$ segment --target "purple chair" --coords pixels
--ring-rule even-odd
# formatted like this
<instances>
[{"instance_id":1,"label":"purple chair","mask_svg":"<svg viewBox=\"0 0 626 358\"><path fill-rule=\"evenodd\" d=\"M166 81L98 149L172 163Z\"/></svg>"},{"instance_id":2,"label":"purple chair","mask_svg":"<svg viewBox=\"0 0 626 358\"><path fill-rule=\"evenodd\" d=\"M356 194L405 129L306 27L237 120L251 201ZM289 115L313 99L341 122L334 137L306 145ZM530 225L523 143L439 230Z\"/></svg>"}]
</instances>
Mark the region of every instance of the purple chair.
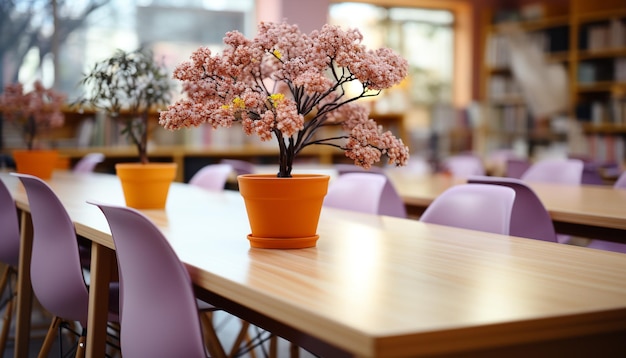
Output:
<instances>
[{"instance_id":1,"label":"purple chair","mask_svg":"<svg viewBox=\"0 0 626 358\"><path fill-rule=\"evenodd\" d=\"M339 176L330 183L323 205L329 207L374 214L378 214L383 189L387 180L384 175L371 173L347 173Z\"/></svg>"},{"instance_id":2,"label":"purple chair","mask_svg":"<svg viewBox=\"0 0 626 358\"><path fill-rule=\"evenodd\" d=\"M424 222L487 232L509 235L512 209L516 194L513 189L501 186L482 184L459 184L451 187L438 196L426 209L419 220Z\"/></svg>"},{"instance_id":3,"label":"purple chair","mask_svg":"<svg viewBox=\"0 0 626 358\"><path fill-rule=\"evenodd\" d=\"M355 165L345 164L336 164L334 166L340 176L349 173L372 173L381 175L385 175L385 183L380 200L377 214L403 218L407 218L407 213L406 208L402 199L399 195L392 182L386 177L384 170L379 167L373 167L368 170L362 168Z\"/></svg>"},{"instance_id":4,"label":"purple chair","mask_svg":"<svg viewBox=\"0 0 626 358\"><path fill-rule=\"evenodd\" d=\"M95 152L93 153L89 153L83 156L75 165L72 170L75 173L89 173L93 172L98 163L100 163L105 160L105 155L103 153ZM90 265L91 255L91 242L79 238L79 246L81 257L81 262L83 267L87 269Z\"/></svg>"},{"instance_id":5,"label":"purple chair","mask_svg":"<svg viewBox=\"0 0 626 358\"><path fill-rule=\"evenodd\" d=\"M560 159L544 159L533 164L528 169L521 177L522 180L527 181L565 184L574 185L580 185L582 181L582 177L584 166L583 162L578 159Z\"/></svg>"},{"instance_id":6,"label":"purple chair","mask_svg":"<svg viewBox=\"0 0 626 358\"><path fill-rule=\"evenodd\" d=\"M79 340L77 356L84 347L88 315L88 306L89 298L88 287L83 276L77 238L74 225L60 200L46 182L32 175L10 173L20 179L25 189L28 198L33 227L33 240L31 262L31 282L34 293L41 305L54 316L40 352L40 356L47 356L58 329L64 327L70 327L77 321L83 328ZM115 282L110 285L110 295L108 320L115 323L119 322L119 283Z\"/></svg>"},{"instance_id":7,"label":"purple chair","mask_svg":"<svg viewBox=\"0 0 626 358\"><path fill-rule=\"evenodd\" d=\"M466 154L462 155L458 155L449 157L444 161L443 165L446 170L456 177L466 177L474 175L485 175L485 170L484 165L480 158L473 155Z\"/></svg>"},{"instance_id":8,"label":"purple chair","mask_svg":"<svg viewBox=\"0 0 626 358\"><path fill-rule=\"evenodd\" d=\"M229 164L210 164L202 168L192 176L189 182L190 185L194 185L212 191L221 191L225 189L225 186L229 176L233 170L233 167Z\"/></svg>"},{"instance_id":9,"label":"purple chair","mask_svg":"<svg viewBox=\"0 0 626 358\"><path fill-rule=\"evenodd\" d=\"M586 247L592 248L615 252L626 253L626 244L619 243L606 241L602 240L596 240L591 241ZM613 187L616 189L621 190L626 189L626 172L624 170L618 178Z\"/></svg>"},{"instance_id":10,"label":"purple chair","mask_svg":"<svg viewBox=\"0 0 626 358\"><path fill-rule=\"evenodd\" d=\"M553 223L551 218L545 207L532 189L521 180L514 178L494 177L484 176L468 177L468 183L473 184L487 184L498 185L512 188L516 194L512 209L509 235L553 242L557 242L557 238Z\"/></svg>"},{"instance_id":11,"label":"purple chair","mask_svg":"<svg viewBox=\"0 0 626 358\"><path fill-rule=\"evenodd\" d=\"M231 165L232 169L237 173L237 175L249 174L253 174L255 171L255 165L247 161L242 160L230 159L222 159L219 164L227 164Z\"/></svg>"},{"instance_id":12,"label":"purple chair","mask_svg":"<svg viewBox=\"0 0 626 358\"><path fill-rule=\"evenodd\" d=\"M352 164L348 164L338 163L333 165L333 168L340 174L359 172L371 173L384 174L384 169L380 167L376 166L372 166L368 169L365 169L359 166Z\"/></svg>"},{"instance_id":13,"label":"purple chair","mask_svg":"<svg viewBox=\"0 0 626 358\"><path fill-rule=\"evenodd\" d=\"M605 185L604 181L600 173L601 165L595 162L583 162L583 171L581 179L581 184L594 185Z\"/></svg>"},{"instance_id":14,"label":"purple chair","mask_svg":"<svg viewBox=\"0 0 626 358\"><path fill-rule=\"evenodd\" d=\"M567 157L574 159L578 159L582 161L584 166L583 171L581 182L582 184L593 185L607 185L601 173L604 171L608 173L617 169L618 165L614 162L610 161L601 161L593 158L586 155L580 155L572 154Z\"/></svg>"},{"instance_id":15,"label":"purple chair","mask_svg":"<svg viewBox=\"0 0 626 358\"><path fill-rule=\"evenodd\" d=\"M612 186L616 189L626 189L626 171L622 172L614 184L614 186Z\"/></svg>"},{"instance_id":16,"label":"purple chair","mask_svg":"<svg viewBox=\"0 0 626 358\"><path fill-rule=\"evenodd\" d=\"M509 158L506 160L505 177L515 178L520 179L526 171L530 168L531 164L527 159L517 158Z\"/></svg>"},{"instance_id":17,"label":"purple chair","mask_svg":"<svg viewBox=\"0 0 626 358\"><path fill-rule=\"evenodd\" d=\"M20 241L20 234L18 216L15 202L5 184L0 179L0 261L5 265L0 281L0 291L2 299L0 308L5 310L0 339L0 355L4 355L6 345L11 325L14 305L18 294L13 284L17 281Z\"/></svg>"},{"instance_id":18,"label":"purple chair","mask_svg":"<svg viewBox=\"0 0 626 358\"><path fill-rule=\"evenodd\" d=\"M534 182L540 182L561 184L568 185L581 185L584 167L583 161L579 159L572 159L551 158L544 159L535 163L522 175L521 179L525 181ZM566 243L572 238L568 235L560 234L557 233L557 241L560 243Z\"/></svg>"},{"instance_id":19,"label":"purple chair","mask_svg":"<svg viewBox=\"0 0 626 358\"><path fill-rule=\"evenodd\" d=\"M98 163L101 163L105 159L105 155L101 153L88 153L79 160L75 165L72 170L75 173L86 173L93 172Z\"/></svg>"},{"instance_id":20,"label":"purple chair","mask_svg":"<svg viewBox=\"0 0 626 358\"><path fill-rule=\"evenodd\" d=\"M109 224L116 249L121 287L121 338L121 352L124 357L206 357L207 355L197 303L189 273L158 228L146 217L136 210L126 207L96 204L102 210ZM216 347L209 347L210 352L217 348L222 349L218 343ZM219 342L215 334L215 342Z\"/></svg>"},{"instance_id":21,"label":"purple chair","mask_svg":"<svg viewBox=\"0 0 626 358\"><path fill-rule=\"evenodd\" d=\"M601 240L593 240L585 247L602 250L622 253L626 253L626 244Z\"/></svg>"}]
</instances>

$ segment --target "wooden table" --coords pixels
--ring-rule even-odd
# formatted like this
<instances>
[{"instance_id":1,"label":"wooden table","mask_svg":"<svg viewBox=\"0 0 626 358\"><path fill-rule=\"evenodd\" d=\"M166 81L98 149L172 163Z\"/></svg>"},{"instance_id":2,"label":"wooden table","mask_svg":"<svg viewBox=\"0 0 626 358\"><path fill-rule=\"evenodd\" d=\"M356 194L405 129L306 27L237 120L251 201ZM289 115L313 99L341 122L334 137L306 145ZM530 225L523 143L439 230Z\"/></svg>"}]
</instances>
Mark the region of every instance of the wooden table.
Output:
<instances>
[{"instance_id":1,"label":"wooden table","mask_svg":"<svg viewBox=\"0 0 626 358\"><path fill-rule=\"evenodd\" d=\"M324 207L318 230L320 237L317 248L298 250L271 250L251 249L246 239L249 229L242 199L237 192L213 193L176 182L172 187L166 210L143 210L158 225L188 268L199 295L260 326L268 328L312 352L325 356L398 357L461 353L471 356L516 356L586 354L626 354L626 255L540 241L485 233L423 223L418 221L360 214ZM49 183L61 198L79 233L93 241L88 348L88 357L102 357L107 294L106 290L113 246L105 217L85 200L93 200L116 204L122 203L121 189L115 176L92 174L80 176L56 172ZM27 198L15 178L0 173L0 178L8 184L21 209L28 213ZM22 331L27 324L19 322L15 357L26 357L28 331ZM28 269L20 263L20 288L29 287ZM31 307L20 301L18 317L29 317Z\"/></svg>"},{"instance_id":2,"label":"wooden table","mask_svg":"<svg viewBox=\"0 0 626 358\"><path fill-rule=\"evenodd\" d=\"M529 186L534 190L548 211L558 232L572 235L626 243L626 190L615 189L610 186L586 185L568 185L528 182ZM442 174L425 175L421 174L415 174L401 168L388 170L387 174L406 204L408 212L413 216L419 216L436 197L451 186L466 183L466 179Z\"/></svg>"}]
</instances>

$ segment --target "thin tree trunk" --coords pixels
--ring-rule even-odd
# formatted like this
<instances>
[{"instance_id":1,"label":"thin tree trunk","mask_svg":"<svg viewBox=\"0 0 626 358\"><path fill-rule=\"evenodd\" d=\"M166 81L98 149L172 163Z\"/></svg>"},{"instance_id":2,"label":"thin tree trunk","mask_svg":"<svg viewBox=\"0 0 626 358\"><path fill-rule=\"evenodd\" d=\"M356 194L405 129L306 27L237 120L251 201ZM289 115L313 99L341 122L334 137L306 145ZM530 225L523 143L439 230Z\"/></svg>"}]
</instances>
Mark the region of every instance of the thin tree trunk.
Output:
<instances>
[{"instance_id":1,"label":"thin tree trunk","mask_svg":"<svg viewBox=\"0 0 626 358\"><path fill-rule=\"evenodd\" d=\"M59 56L59 45L60 41L59 34L59 27L58 8L56 0L51 0L54 29L52 37L52 46L53 66L53 70L54 78L53 87L58 89L59 83L60 72L58 63L59 61L58 54Z\"/></svg>"}]
</instances>

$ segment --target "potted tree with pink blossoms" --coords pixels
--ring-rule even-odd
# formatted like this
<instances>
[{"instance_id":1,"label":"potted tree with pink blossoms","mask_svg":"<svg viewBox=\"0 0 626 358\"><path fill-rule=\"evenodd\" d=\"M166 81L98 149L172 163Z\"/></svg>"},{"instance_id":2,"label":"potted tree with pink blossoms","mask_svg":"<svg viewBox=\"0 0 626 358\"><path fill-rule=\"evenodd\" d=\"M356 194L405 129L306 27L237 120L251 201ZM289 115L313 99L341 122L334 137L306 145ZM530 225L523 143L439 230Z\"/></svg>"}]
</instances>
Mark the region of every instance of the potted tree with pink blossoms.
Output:
<instances>
[{"instance_id":1,"label":"potted tree with pink blossoms","mask_svg":"<svg viewBox=\"0 0 626 358\"><path fill-rule=\"evenodd\" d=\"M160 114L160 125L172 130L208 123L214 128L231 126L238 121L247 135L257 134L262 141L277 140L279 152L278 180L297 176L291 175L294 160L303 149L312 145L325 145L341 149L357 165L367 168L385 156L390 164L405 165L408 158L408 147L390 132L385 130L369 117L368 108L356 102L360 99L378 95L382 90L400 83L407 74L408 62L388 48L369 50L361 44L362 36L356 28L345 31L336 26L325 25L320 29L307 34L300 32L297 26L284 23L260 23L256 37L249 39L237 31L228 32L224 38L225 48L221 54L214 54L207 48L200 48L192 54L190 60L179 64L172 75L182 82L184 96ZM323 127L338 127L343 130L338 134L327 137L320 137ZM354 83L360 84L360 90L354 95L346 87ZM243 180L247 176L239 176L242 195L246 196ZM290 221L283 216L283 222ZM250 215L250 205L246 204Z\"/></svg>"},{"instance_id":2,"label":"potted tree with pink blossoms","mask_svg":"<svg viewBox=\"0 0 626 358\"><path fill-rule=\"evenodd\" d=\"M7 84L0 96L0 111L3 115L4 120L8 123L16 126L21 133L27 150L13 150L13 156L16 162L18 172L35 175L45 179L49 178L57 164L58 154L56 150L45 148L39 141L41 134L53 128L60 127L64 124L64 116L62 109L67 97L64 93L55 90L46 88L40 81L35 81L31 91L25 93L23 84L19 83Z\"/></svg>"}]
</instances>

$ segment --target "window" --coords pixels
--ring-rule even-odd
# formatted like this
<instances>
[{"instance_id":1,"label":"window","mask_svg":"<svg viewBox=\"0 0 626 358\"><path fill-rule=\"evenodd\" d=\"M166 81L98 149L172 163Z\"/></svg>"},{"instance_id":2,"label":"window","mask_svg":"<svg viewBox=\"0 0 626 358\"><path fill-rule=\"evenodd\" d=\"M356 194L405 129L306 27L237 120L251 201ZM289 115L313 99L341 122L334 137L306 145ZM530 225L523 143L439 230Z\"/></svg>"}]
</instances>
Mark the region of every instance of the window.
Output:
<instances>
[{"instance_id":1,"label":"window","mask_svg":"<svg viewBox=\"0 0 626 358\"><path fill-rule=\"evenodd\" d=\"M437 102L450 103L452 99L452 82L454 66L453 60L454 46L454 15L449 10L440 10L400 7L385 7L361 3L346 2L331 5L330 12L330 22L345 27L356 27L363 33L364 43L368 48L389 47L395 50L408 60L410 68L410 72L406 86L410 102L414 104L431 104Z\"/></svg>"},{"instance_id":2,"label":"window","mask_svg":"<svg viewBox=\"0 0 626 358\"><path fill-rule=\"evenodd\" d=\"M358 28L364 36L364 44L369 48L389 47L401 54L409 63L409 74L406 80L396 88L385 91L373 102L373 111L382 113L399 112L403 114L404 124L409 137L407 143L411 149L412 155L433 159L449 150L450 145L447 136L457 117L453 107L463 101L458 91L464 84L460 82L459 65L464 66L468 63L455 63L455 53L459 53L458 13L468 13L457 9L438 9L411 7L420 1L412 1L409 6L385 6L354 2L343 2L332 4L330 8L330 22L346 28Z\"/></svg>"},{"instance_id":3,"label":"window","mask_svg":"<svg viewBox=\"0 0 626 358\"><path fill-rule=\"evenodd\" d=\"M29 34L44 34L45 41L30 47L24 58L17 56L11 57L4 47L0 53L4 58L2 63L3 83L14 82L17 74L17 80L27 85L40 78L47 87L56 82L56 87L69 94L70 100L80 93L78 84L83 72L96 62L111 55L116 49L133 50L141 46L152 49L157 57L162 57L171 68L187 58L198 46L208 46L219 50L224 33L231 30L238 30L246 34L255 29L254 18L254 0L131 0L89 1L70 0L58 3L57 16L64 31L77 24L81 25L59 39L57 69L54 65L51 45L53 41L54 23L53 9L49 1L41 0L2 5L0 15L8 15L17 20L9 25L16 26L18 20L23 19L29 22ZM82 19L88 4L105 3ZM0 44L5 45L4 37L10 33L3 28ZM19 46L23 48L28 39L25 35Z\"/></svg>"}]
</instances>

